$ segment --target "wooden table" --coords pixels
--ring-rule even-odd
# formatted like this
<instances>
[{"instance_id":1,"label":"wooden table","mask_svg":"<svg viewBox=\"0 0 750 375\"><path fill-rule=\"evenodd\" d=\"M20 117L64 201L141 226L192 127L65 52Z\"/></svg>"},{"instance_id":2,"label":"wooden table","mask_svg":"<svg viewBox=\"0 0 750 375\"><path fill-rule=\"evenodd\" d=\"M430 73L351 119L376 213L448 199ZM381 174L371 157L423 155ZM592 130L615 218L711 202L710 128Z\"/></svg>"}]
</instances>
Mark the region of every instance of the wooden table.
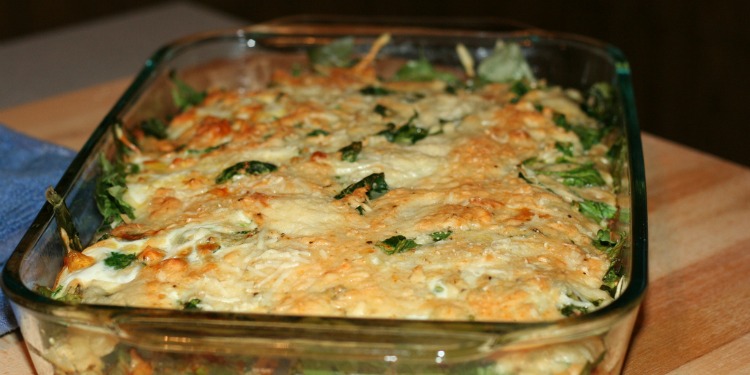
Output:
<instances>
[{"instance_id":1,"label":"wooden table","mask_svg":"<svg viewBox=\"0 0 750 375\"><path fill-rule=\"evenodd\" d=\"M696 151L644 133L643 137L648 190L650 286L642 306L624 369L624 374L750 374L750 169ZM80 148L92 131L130 82L129 77L17 107L0 110L0 122L30 135L76 149ZM34 373L20 333L16 331L0 338L0 373L21 375Z\"/></svg>"}]
</instances>

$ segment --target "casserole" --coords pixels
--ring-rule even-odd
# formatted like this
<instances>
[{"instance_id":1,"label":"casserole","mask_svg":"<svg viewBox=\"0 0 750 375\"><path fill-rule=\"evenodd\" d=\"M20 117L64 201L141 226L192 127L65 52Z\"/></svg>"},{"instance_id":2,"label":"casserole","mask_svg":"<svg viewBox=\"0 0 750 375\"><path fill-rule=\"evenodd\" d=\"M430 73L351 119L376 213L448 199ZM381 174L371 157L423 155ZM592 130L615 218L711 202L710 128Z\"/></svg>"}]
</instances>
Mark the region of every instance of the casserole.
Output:
<instances>
[{"instance_id":1,"label":"casserole","mask_svg":"<svg viewBox=\"0 0 750 375\"><path fill-rule=\"evenodd\" d=\"M49 207L44 209L3 272L3 283L10 297L39 372L76 372L151 371L163 374L166 370L215 372L219 367L237 372L303 373L487 373L586 372L606 373L620 370L638 303L645 288L645 196L639 138L627 64L616 49L580 39L533 32L499 34L406 28L388 28L394 40L380 52L387 59L413 59L422 54L437 65L460 66L454 51L460 41L475 57L489 54L498 38L521 46L534 73L553 84L585 90L596 82L609 82L619 93L619 125L628 145L617 155L615 179L619 186L618 206L630 215L621 215L613 227L626 234L622 260L624 274L619 297L600 310L567 319L530 323L325 317L321 316L248 314L204 311L188 311L94 305L68 305L33 292L37 286L52 286L63 256ZM151 118L168 116L177 112L171 98L170 71L177 70L189 84L200 89L214 87L255 89L265 86L275 66L290 66L310 47L347 35L354 36L362 53L385 28L367 25L274 23L232 32L184 39L157 52L82 150L57 187L66 198L85 244L92 241L101 221L91 198L99 169L97 155L114 156L116 122L128 130Z\"/></svg>"}]
</instances>

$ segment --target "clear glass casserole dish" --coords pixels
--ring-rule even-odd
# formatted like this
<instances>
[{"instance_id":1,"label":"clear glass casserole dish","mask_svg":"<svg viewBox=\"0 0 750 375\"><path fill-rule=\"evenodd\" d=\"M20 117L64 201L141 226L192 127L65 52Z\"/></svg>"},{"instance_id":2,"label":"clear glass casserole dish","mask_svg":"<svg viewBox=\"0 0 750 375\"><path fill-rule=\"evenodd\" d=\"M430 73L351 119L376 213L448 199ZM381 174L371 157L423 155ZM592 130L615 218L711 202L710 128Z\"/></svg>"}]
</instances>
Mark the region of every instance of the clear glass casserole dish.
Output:
<instances>
[{"instance_id":1,"label":"clear glass casserole dish","mask_svg":"<svg viewBox=\"0 0 750 375\"><path fill-rule=\"evenodd\" d=\"M9 260L1 280L10 300L38 373L173 373L333 374L418 373L453 374L536 373L611 374L621 370L641 298L647 286L647 231L645 182L642 151L628 64L621 52L611 46L580 37L533 30L498 32L469 30L456 27L401 26L326 19L292 18L237 30L192 36L169 44L155 53L82 149L56 188L64 196L84 244L91 241L102 220L92 196L100 170L98 155L115 153L114 125L121 122L126 130L151 117L166 117L177 112L170 93L169 73L176 70L196 89L264 87L275 68L290 68L306 59L306 50L344 36L354 36L358 53L365 53L375 39L387 31L393 40L379 52L379 61L402 61L423 56L436 65L461 68L454 46L461 42L477 60L489 55L498 39L518 44L535 75L554 85L583 90L598 82L607 82L617 90L619 101L619 129L626 146L617 156L618 206L630 215L621 215L614 227L626 235L621 262L624 273L615 302L593 312L556 321L533 323L506 323L290 316L154 309L62 303L35 292L39 286L51 287L66 255L59 239L51 205L45 206ZM386 71L393 67L385 62L377 67Z\"/></svg>"}]
</instances>

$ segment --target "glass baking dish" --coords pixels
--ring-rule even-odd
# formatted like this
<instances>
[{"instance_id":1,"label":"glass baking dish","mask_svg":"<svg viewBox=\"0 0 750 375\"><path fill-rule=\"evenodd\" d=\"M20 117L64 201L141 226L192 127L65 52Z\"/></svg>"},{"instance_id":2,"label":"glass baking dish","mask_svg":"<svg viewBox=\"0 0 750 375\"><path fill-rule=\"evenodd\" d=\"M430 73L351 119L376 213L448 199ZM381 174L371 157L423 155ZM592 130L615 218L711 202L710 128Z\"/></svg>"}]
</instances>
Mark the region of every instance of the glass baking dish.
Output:
<instances>
[{"instance_id":1,"label":"glass baking dish","mask_svg":"<svg viewBox=\"0 0 750 375\"><path fill-rule=\"evenodd\" d=\"M628 63L617 48L590 39L529 29L506 31L507 25L479 32L472 24L441 23L435 28L423 22L410 25L324 18L293 17L241 29L190 36L163 47L152 56L79 153L55 189L64 196L84 243L91 241L101 222L92 194L99 171L98 155L114 155L114 125L119 122L127 129L151 117L165 118L177 112L170 94L169 73L177 70L187 83L198 89L262 87L269 81L273 68L290 68L306 61L306 50L344 36L354 36L358 53L364 53L379 35L388 31L393 39L379 54L378 67L386 77L395 64L422 56L443 67L461 68L454 46L461 42L478 61L490 53L498 40L519 44L535 75L546 79L549 84L584 90L596 82L608 82L617 90L619 101L619 131L626 146L615 161L619 187L618 204L624 214L615 225L627 237L621 260L624 274L615 302L594 312L555 321L526 323L376 319L225 313L61 303L36 292L39 286L52 287L65 255L51 206L46 204L8 262L2 276L3 287L11 303L37 371L41 374L96 373L180 374L248 373L257 374L494 374L517 373L605 374L620 373L639 306L647 284L647 241L646 200L642 150Z\"/></svg>"}]
</instances>

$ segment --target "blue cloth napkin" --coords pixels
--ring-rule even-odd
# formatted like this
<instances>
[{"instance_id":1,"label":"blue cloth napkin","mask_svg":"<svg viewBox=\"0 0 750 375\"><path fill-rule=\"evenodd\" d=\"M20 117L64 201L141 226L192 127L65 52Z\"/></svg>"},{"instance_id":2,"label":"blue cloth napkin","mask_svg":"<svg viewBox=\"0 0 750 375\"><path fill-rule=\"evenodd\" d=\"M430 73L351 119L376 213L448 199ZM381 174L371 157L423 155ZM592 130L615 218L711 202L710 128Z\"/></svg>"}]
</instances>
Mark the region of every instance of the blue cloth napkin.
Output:
<instances>
[{"instance_id":1,"label":"blue cloth napkin","mask_svg":"<svg viewBox=\"0 0 750 375\"><path fill-rule=\"evenodd\" d=\"M5 263L45 201L44 192L48 186L56 184L76 154L71 150L35 139L9 129L0 123L0 155L3 159L0 163L0 212L0 270L4 267ZM0 337L18 327L2 290L0 288Z\"/></svg>"}]
</instances>

